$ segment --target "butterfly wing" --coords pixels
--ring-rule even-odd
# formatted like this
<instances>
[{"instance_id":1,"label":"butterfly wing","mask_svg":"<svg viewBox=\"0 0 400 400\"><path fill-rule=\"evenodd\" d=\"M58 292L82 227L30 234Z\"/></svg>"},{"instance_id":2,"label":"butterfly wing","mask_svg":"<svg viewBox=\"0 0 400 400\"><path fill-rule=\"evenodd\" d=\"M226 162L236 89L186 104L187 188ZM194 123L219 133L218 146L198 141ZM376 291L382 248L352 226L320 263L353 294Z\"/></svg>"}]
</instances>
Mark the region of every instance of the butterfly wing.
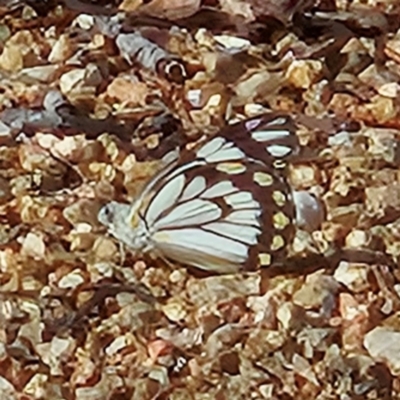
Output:
<instances>
[{"instance_id":1,"label":"butterfly wing","mask_svg":"<svg viewBox=\"0 0 400 400\"><path fill-rule=\"evenodd\" d=\"M204 142L200 143L191 150L181 149L180 154L177 150L166 155L163 160L163 170L153 178L157 180L168 173L172 168L179 165L184 169L193 167L193 163L200 165L232 161L247 160L256 161L281 170L289 159L299 153L300 146L296 131L296 126L293 120L289 115L276 113L267 113L225 127Z\"/></svg>"},{"instance_id":2,"label":"butterfly wing","mask_svg":"<svg viewBox=\"0 0 400 400\"><path fill-rule=\"evenodd\" d=\"M233 143L238 148L248 157L252 159L258 160L268 165L273 165L278 168L284 167L286 161L298 153L300 148L299 141L296 132L296 126L293 120L289 115L278 113L267 113L223 128L216 136L223 138Z\"/></svg>"},{"instance_id":3,"label":"butterfly wing","mask_svg":"<svg viewBox=\"0 0 400 400\"><path fill-rule=\"evenodd\" d=\"M296 126L293 120L290 116L283 114L270 113L245 120L225 127L205 141L200 143L191 150L182 150L176 164L184 165L194 160L203 161L209 164L222 162L246 160L259 162L279 170L281 175L284 176L281 172L290 160L299 153L300 147L298 138L296 134Z\"/></svg>"},{"instance_id":4,"label":"butterfly wing","mask_svg":"<svg viewBox=\"0 0 400 400\"><path fill-rule=\"evenodd\" d=\"M142 212L150 233L151 248L170 260L215 272L226 273L242 270L253 270L260 265L269 265L286 250L286 244L293 239L295 214L289 186L272 169L262 164L242 161L207 163L184 169L179 165L154 186L153 195Z\"/></svg>"}]
</instances>

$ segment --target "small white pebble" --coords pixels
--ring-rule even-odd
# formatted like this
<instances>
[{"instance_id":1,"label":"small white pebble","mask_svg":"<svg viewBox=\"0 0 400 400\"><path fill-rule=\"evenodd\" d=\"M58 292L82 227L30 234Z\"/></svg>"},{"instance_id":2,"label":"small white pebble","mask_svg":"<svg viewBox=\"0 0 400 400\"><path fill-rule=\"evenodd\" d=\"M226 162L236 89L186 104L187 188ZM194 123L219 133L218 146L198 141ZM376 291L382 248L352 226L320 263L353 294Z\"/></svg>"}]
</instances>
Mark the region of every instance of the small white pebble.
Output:
<instances>
[{"instance_id":1,"label":"small white pebble","mask_svg":"<svg viewBox=\"0 0 400 400\"><path fill-rule=\"evenodd\" d=\"M338 146L345 145L350 146L351 144L351 140L349 132L345 131L341 131L334 135L329 137L328 140L328 145L331 146Z\"/></svg>"},{"instance_id":2,"label":"small white pebble","mask_svg":"<svg viewBox=\"0 0 400 400\"><path fill-rule=\"evenodd\" d=\"M293 191L293 200L295 204L296 210L296 222L298 227L308 232L312 232L318 229L321 224L324 220L325 214L324 208L320 200L319 200L312 194L306 191Z\"/></svg>"},{"instance_id":3,"label":"small white pebble","mask_svg":"<svg viewBox=\"0 0 400 400\"><path fill-rule=\"evenodd\" d=\"M187 92L187 99L193 107L198 108L202 107L201 106L201 96L202 92L201 89L192 89Z\"/></svg>"},{"instance_id":4,"label":"small white pebble","mask_svg":"<svg viewBox=\"0 0 400 400\"><path fill-rule=\"evenodd\" d=\"M82 277L81 272L80 270L75 270L64 276L59 280L58 285L59 288L66 289L75 288L84 282L84 278Z\"/></svg>"}]
</instances>

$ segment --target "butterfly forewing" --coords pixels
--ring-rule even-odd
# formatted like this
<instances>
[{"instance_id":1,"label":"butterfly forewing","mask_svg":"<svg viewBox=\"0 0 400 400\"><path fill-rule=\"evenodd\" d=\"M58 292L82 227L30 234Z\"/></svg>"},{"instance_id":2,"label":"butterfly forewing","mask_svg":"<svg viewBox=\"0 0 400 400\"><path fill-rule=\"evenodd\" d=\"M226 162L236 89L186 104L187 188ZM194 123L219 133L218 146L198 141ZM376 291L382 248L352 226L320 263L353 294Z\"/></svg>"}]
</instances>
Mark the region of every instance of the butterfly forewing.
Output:
<instances>
[{"instance_id":1,"label":"butterfly forewing","mask_svg":"<svg viewBox=\"0 0 400 400\"><path fill-rule=\"evenodd\" d=\"M251 271L261 264L266 265L272 263L274 258L284 252L294 233L293 223L295 214L288 185L272 169L261 164L247 161L198 165L184 170L178 166L154 185L150 194L140 207L140 211L146 223L149 234L150 247L158 254L177 262L220 273L234 272L242 269Z\"/></svg>"},{"instance_id":2,"label":"butterfly forewing","mask_svg":"<svg viewBox=\"0 0 400 400\"><path fill-rule=\"evenodd\" d=\"M190 150L183 149L180 154L175 160L175 166L180 165L182 169L188 169L195 165L214 164L219 165L220 163L234 161L257 161L277 170L282 177L285 178L284 170L288 161L299 153L300 146L298 138L296 134L296 127L292 118L288 115L275 113L267 113L241 122L226 126L214 135L201 142L196 146Z\"/></svg>"},{"instance_id":3,"label":"butterfly forewing","mask_svg":"<svg viewBox=\"0 0 400 400\"><path fill-rule=\"evenodd\" d=\"M217 136L233 143L236 148L248 157L278 168L283 168L287 160L299 152L299 142L296 133L296 127L292 118L288 115L276 113L268 113L231 125L227 126L218 132Z\"/></svg>"}]
</instances>

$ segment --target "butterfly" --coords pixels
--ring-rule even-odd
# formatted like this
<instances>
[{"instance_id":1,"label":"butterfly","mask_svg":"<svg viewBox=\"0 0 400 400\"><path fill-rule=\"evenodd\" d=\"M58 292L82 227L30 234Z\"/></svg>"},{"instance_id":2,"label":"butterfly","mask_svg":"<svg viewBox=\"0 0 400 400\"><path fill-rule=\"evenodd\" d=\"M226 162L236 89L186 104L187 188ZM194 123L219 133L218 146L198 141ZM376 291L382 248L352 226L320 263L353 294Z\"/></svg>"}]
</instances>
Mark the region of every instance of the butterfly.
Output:
<instances>
[{"instance_id":1,"label":"butterfly","mask_svg":"<svg viewBox=\"0 0 400 400\"><path fill-rule=\"evenodd\" d=\"M268 266L284 254L295 233L296 209L291 188L283 171L289 158L298 151L298 141L295 131L295 125L289 116L278 114L264 114L226 127L189 150L183 149L177 157L169 161L165 166L147 185L132 205L113 201L102 207L98 215L99 221L108 228L109 233L136 252L142 254L151 253L162 258L215 273L232 273L243 270L253 270L261 266Z\"/></svg>"}]
</instances>

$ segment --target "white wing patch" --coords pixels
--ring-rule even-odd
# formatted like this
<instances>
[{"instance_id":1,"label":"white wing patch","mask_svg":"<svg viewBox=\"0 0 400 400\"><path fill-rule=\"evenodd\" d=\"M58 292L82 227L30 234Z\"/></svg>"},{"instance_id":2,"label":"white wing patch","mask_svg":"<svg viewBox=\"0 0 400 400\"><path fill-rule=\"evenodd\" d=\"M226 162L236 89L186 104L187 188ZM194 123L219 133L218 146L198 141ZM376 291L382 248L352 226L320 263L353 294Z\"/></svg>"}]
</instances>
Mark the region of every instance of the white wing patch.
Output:
<instances>
[{"instance_id":1,"label":"white wing patch","mask_svg":"<svg viewBox=\"0 0 400 400\"><path fill-rule=\"evenodd\" d=\"M284 138L290 136L290 132L286 130L259 130L261 131L256 131L251 133L251 137L255 140L259 142L271 141Z\"/></svg>"},{"instance_id":2,"label":"white wing patch","mask_svg":"<svg viewBox=\"0 0 400 400\"><path fill-rule=\"evenodd\" d=\"M153 199L150 204L147 210L145 218L148 226L153 224L155 220L159 217L162 212L170 207L177 202L177 200L181 193L185 183L185 176L182 174L177 176L171 180L163 187L159 191Z\"/></svg>"},{"instance_id":3,"label":"white wing patch","mask_svg":"<svg viewBox=\"0 0 400 400\"><path fill-rule=\"evenodd\" d=\"M231 212L225 219L226 221L234 223L249 225L254 225L259 226L259 223L257 219L261 214L261 210L257 208L256 209L244 210L240 210Z\"/></svg>"},{"instance_id":4,"label":"white wing patch","mask_svg":"<svg viewBox=\"0 0 400 400\"><path fill-rule=\"evenodd\" d=\"M240 226L227 222L214 222L203 226L207 231L211 231L217 234L249 245L253 245L257 243L257 237L262 231L258 228L250 226ZM230 245L235 245L234 243Z\"/></svg>"},{"instance_id":5,"label":"white wing patch","mask_svg":"<svg viewBox=\"0 0 400 400\"><path fill-rule=\"evenodd\" d=\"M249 131L256 129L262 122L264 120L261 118L257 118L259 119L252 119L248 121L245 122L245 128ZM284 117L279 117L277 118L272 120L268 122L267 126L276 125L282 125L287 123L287 119Z\"/></svg>"},{"instance_id":6,"label":"white wing patch","mask_svg":"<svg viewBox=\"0 0 400 400\"><path fill-rule=\"evenodd\" d=\"M288 118L284 117L279 117L277 118L272 120L267 124L272 125L282 125L287 123L288 122Z\"/></svg>"},{"instance_id":7,"label":"white wing patch","mask_svg":"<svg viewBox=\"0 0 400 400\"><path fill-rule=\"evenodd\" d=\"M277 157L283 157L289 154L292 150L290 147L282 145L271 145L266 147L267 152L269 152L272 156Z\"/></svg>"},{"instance_id":8,"label":"white wing patch","mask_svg":"<svg viewBox=\"0 0 400 400\"><path fill-rule=\"evenodd\" d=\"M219 206L212 202L200 199L193 199L178 205L167 215L156 222L153 227L155 230L176 227L180 227L194 225L200 225L212 221L214 221L221 217L222 211Z\"/></svg>"},{"instance_id":9,"label":"white wing patch","mask_svg":"<svg viewBox=\"0 0 400 400\"><path fill-rule=\"evenodd\" d=\"M185 258L193 258L192 265L198 265L200 260L195 261L200 254L203 259L209 258L210 262L214 258L223 259L224 261L238 264L246 261L248 254L248 246L246 245L221 236L198 228L188 228L184 229L171 230L158 232L153 235L152 239L156 247L160 248L165 255L171 257L172 253L181 252L180 257L172 257L181 261ZM191 257L194 253L197 257Z\"/></svg>"},{"instance_id":10,"label":"white wing patch","mask_svg":"<svg viewBox=\"0 0 400 400\"><path fill-rule=\"evenodd\" d=\"M229 160L237 160L242 159L245 155L239 148L235 147L234 147L233 143L227 143L218 151L211 155L206 158L206 161L211 163L215 162L219 162Z\"/></svg>"},{"instance_id":11,"label":"white wing patch","mask_svg":"<svg viewBox=\"0 0 400 400\"><path fill-rule=\"evenodd\" d=\"M223 137L217 137L208 142L197 151L196 155L200 158L204 158L208 163L212 163L230 160L238 160L244 158L245 154L239 148L234 146L233 142L227 142Z\"/></svg>"},{"instance_id":12,"label":"white wing patch","mask_svg":"<svg viewBox=\"0 0 400 400\"><path fill-rule=\"evenodd\" d=\"M253 198L252 194L249 192L244 191L240 191L240 192L225 196L224 199L229 205L236 209L251 208L260 208L260 204L256 201Z\"/></svg>"},{"instance_id":13,"label":"white wing patch","mask_svg":"<svg viewBox=\"0 0 400 400\"><path fill-rule=\"evenodd\" d=\"M235 192L239 191L238 190L230 181L223 181L216 184L215 184L205 191L201 196L201 197L206 199L225 196L226 195Z\"/></svg>"},{"instance_id":14,"label":"white wing patch","mask_svg":"<svg viewBox=\"0 0 400 400\"><path fill-rule=\"evenodd\" d=\"M187 186L184 191L181 197L181 201L191 199L197 196L201 193L206 189L206 181L204 177L202 176L196 176Z\"/></svg>"},{"instance_id":15,"label":"white wing patch","mask_svg":"<svg viewBox=\"0 0 400 400\"><path fill-rule=\"evenodd\" d=\"M207 159L208 156L216 152L221 148L224 143L226 143L225 139L221 137L217 137L209 141L199 149L196 153L197 157Z\"/></svg>"}]
</instances>

